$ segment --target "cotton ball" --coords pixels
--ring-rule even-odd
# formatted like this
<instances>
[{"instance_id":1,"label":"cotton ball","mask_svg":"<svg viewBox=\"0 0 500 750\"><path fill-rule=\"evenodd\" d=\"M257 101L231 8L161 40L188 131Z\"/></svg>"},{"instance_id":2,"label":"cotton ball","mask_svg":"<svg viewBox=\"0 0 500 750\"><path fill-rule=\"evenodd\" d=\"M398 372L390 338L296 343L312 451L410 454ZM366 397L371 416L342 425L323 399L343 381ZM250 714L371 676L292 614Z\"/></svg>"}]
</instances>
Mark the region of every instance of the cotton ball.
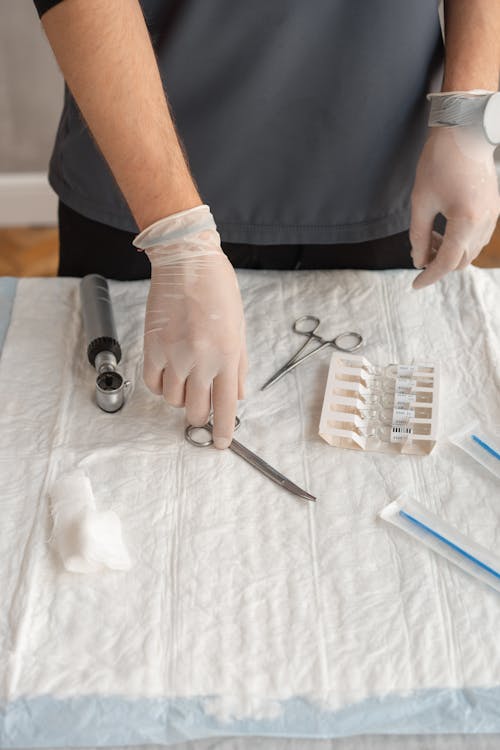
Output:
<instances>
[{"instance_id":1,"label":"cotton ball","mask_svg":"<svg viewBox=\"0 0 500 750\"><path fill-rule=\"evenodd\" d=\"M97 511L90 480L82 470L75 470L58 478L51 491L51 509L53 520L52 546L59 556L67 571L81 573L91 573L107 568L119 570L128 570L132 565L123 539L120 519L114 511Z\"/></svg>"}]
</instances>

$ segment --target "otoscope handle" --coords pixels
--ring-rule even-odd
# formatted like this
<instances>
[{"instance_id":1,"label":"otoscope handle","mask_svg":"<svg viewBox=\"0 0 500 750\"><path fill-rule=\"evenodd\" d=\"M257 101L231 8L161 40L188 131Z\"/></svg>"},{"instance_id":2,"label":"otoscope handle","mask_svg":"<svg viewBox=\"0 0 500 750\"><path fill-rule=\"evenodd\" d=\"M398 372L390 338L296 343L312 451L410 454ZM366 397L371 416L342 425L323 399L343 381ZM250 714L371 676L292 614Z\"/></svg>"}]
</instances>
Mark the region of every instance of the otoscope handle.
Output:
<instances>
[{"instance_id":1,"label":"otoscope handle","mask_svg":"<svg viewBox=\"0 0 500 750\"><path fill-rule=\"evenodd\" d=\"M94 367L97 355L102 352L110 352L115 356L117 364L121 358L121 349L118 341L109 291L106 279L98 274L92 274L84 277L81 282L80 287L84 328L88 343L87 353L90 364Z\"/></svg>"}]
</instances>

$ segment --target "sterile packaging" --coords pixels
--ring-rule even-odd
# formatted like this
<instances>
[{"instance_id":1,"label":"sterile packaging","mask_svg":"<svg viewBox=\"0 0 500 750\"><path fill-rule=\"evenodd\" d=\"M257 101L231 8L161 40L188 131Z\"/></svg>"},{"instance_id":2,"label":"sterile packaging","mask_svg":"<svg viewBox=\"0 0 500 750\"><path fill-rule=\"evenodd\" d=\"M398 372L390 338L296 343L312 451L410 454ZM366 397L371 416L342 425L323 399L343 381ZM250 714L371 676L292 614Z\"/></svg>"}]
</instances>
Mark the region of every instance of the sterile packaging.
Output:
<instances>
[{"instance_id":1,"label":"sterile packaging","mask_svg":"<svg viewBox=\"0 0 500 750\"><path fill-rule=\"evenodd\" d=\"M455 527L446 522L417 502L409 499L399 499L385 507L379 514L382 519L396 526L463 570L500 592L500 557L490 551L459 532Z\"/></svg>"},{"instance_id":2,"label":"sterile packaging","mask_svg":"<svg viewBox=\"0 0 500 750\"><path fill-rule=\"evenodd\" d=\"M470 425L465 429L453 435L449 438L452 443L460 448L470 455L500 479L500 426L483 426L477 421Z\"/></svg>"},{"instance_id":3,"label":"sterile packaging","mask_svg":"<svg viewBox=\"0 0 500 750\"><path fill-rule=\"evenodd\" d=\"M331 359L320 423L319 434L330 445L364 451L377 451L421 455L430 453L436 443L439 385L439 369L437 365L428 363L390 364L382 367L371 363L363 356L335 352Z\"/></svg>"}]
</instances>

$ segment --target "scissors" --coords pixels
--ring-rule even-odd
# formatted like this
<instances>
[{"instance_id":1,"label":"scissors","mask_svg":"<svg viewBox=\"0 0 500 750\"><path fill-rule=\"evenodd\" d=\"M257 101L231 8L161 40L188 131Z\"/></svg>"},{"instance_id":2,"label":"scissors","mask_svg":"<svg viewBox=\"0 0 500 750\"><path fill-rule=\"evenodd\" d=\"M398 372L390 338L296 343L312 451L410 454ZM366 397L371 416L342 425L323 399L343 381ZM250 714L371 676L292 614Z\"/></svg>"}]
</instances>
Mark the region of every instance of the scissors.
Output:
<instances>
[{"instance_id":1,"label":"scissors","mask_svg":"<svg viewBox=\"0 0 500 750\"><path fill-rule=\"evenodd\" d=\"M307 337L306 342L302 345L288 362L284 365L262 386L261 390L265 390L280 379L289 372L326 347L332 347L344 352L349 353L354 352L362 346L363 342L363 338L360 333L350 331L341 333L331 340L324 339L316 333L319 327L321 322L319 318L311 315L304 315L296 320L293 325L293 331ZM313 339L318 345L308 353L301 356L300 355ZM352 337L355 341L351 346L342 344L342 340L347 340Z\"/></svg>"},{"instance_id":2,"label":"scissors","mask_svg":"<svg viewBox=\"0 0 500 750\"><path fill-rule=\"evenodd\" d=\"M277 484L298 497L311 501L317 501L315 497L299 487L263 460L240 443L233 439L229 447L229 449L245 460L251 465ZM201 428L190 425L185 428L185 438L191 444L197 447L207 447L213 444L212 432L213 424L210 418L208 423ZM210 434L210 438L204 441L197 440L194 436L195 430L204 430ZM236 416L235 427L235 431L240 425L240 419Z\"/></svg>"}]
</instances>

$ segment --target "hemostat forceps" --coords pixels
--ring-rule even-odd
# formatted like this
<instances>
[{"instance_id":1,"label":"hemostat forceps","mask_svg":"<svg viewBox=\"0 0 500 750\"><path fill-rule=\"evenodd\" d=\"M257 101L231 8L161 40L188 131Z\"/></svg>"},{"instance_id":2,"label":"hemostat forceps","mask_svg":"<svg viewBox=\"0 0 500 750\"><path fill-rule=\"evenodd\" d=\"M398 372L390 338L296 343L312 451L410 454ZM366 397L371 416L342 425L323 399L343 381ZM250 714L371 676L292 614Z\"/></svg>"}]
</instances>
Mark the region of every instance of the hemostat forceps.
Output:
<instances>
[{"instance_id":1,"label":"hemostat forceps","mask_svg":"<svg viewBox=\"0 0 500 750\"><path fill-rule=\"evenodd\" d=\"M255 468L274 482L298 497L312 501L317 501L315 497L299 487L263 460L240 443L233 439L229 447L232 451L242 458ZM196 427L189 424L185 430L185 437L188 442L197 447L207 447L213 445L212 432L213 425L210 419L207 424L202 427ZM210 437L206 441L197 440L193 434L198 430L203 430L209 433ZM240 426L240 420L236 416L235 430Z\"/></svg>"},{"instance_id":2,"label":"hemostat forceps","mask_svg":"<svg viewBox=\"0 0 500 750\"><path fill-rule=\"evenodd\" d=\"M322 338L316 332L320 325L320 319L311 315L304 315L296 320L293 325L293 331L299 334L308 337L306 341L288 361L262 386L261 390L265 390L299 365L326 347L332 347L338 350L349 353L355 351L361 347L363 343L363 339L360 333L350 331L341 333L331 340ZM306 354L300 356L312 339L317 343L316 347ZM354 339L354 343L349 346L342 345L342 340L348 340L349 338Z\"/></svg>"}]
</instances>

